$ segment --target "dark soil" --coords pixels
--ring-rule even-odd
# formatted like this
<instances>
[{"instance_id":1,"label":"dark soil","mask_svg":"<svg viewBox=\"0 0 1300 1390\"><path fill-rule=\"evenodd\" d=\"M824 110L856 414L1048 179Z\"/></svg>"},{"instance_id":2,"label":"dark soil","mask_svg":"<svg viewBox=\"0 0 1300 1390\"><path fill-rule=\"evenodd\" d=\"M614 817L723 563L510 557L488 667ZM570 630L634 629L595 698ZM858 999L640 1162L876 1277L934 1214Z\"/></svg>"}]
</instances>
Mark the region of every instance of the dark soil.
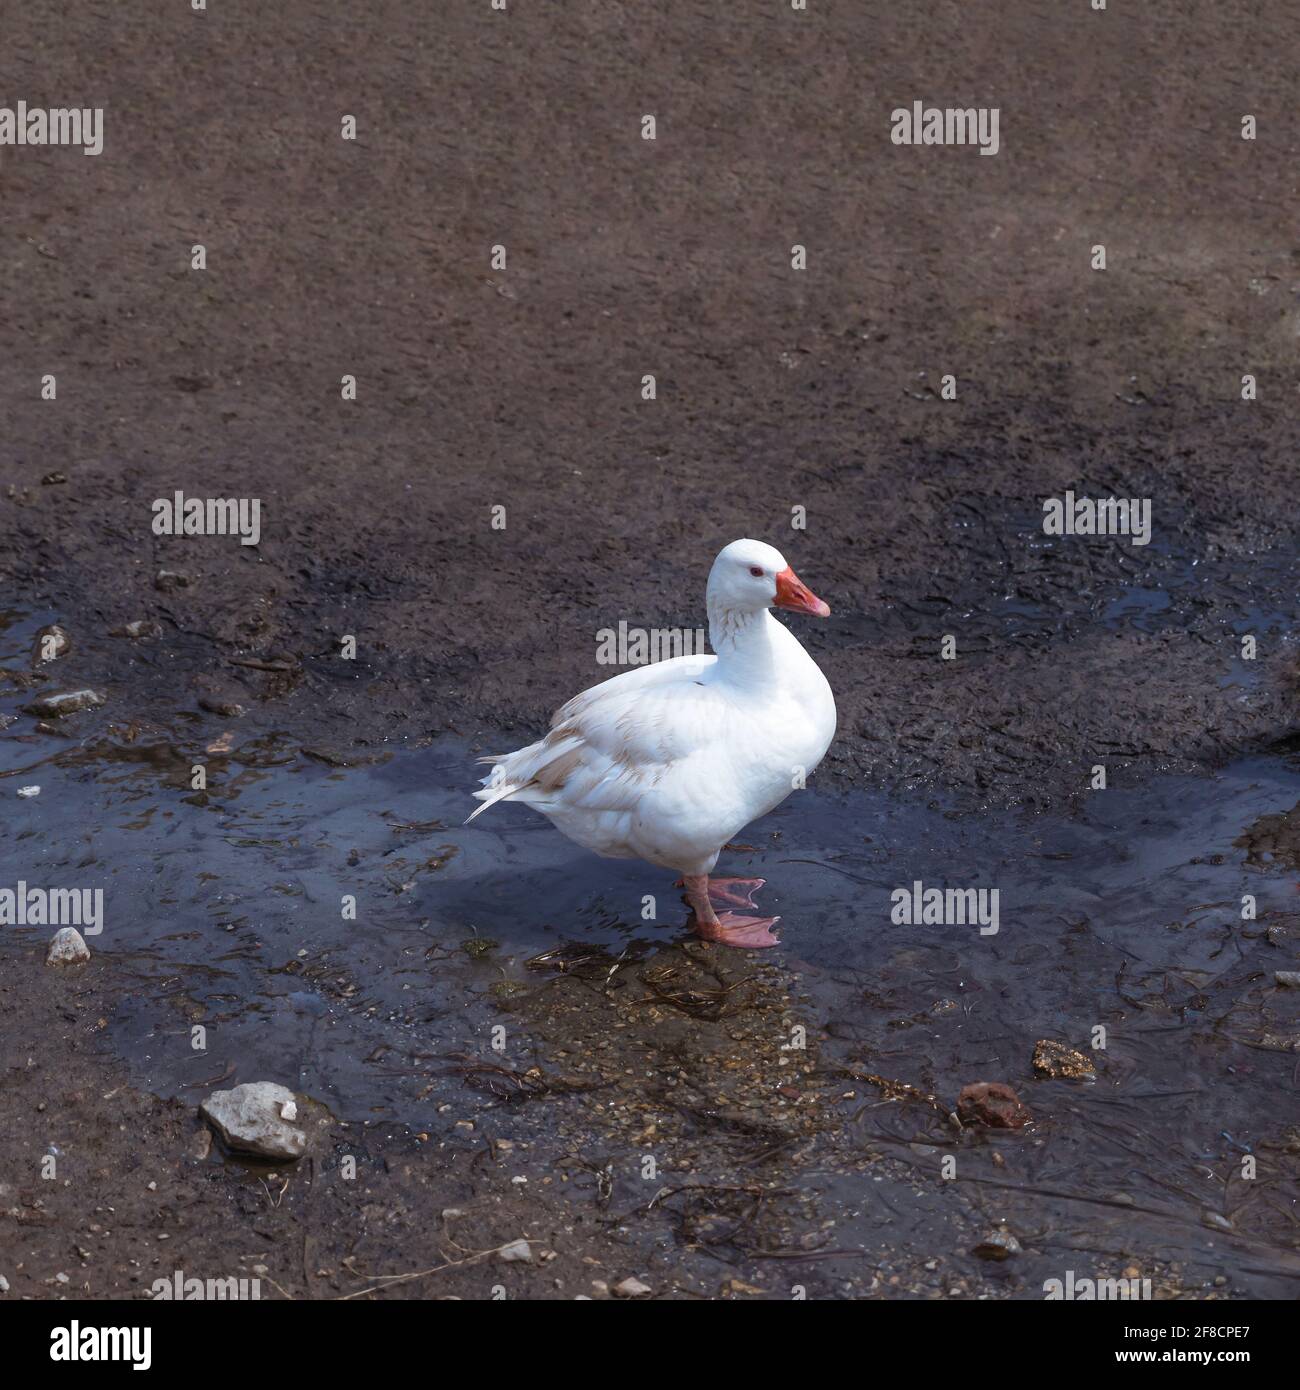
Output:
<instances>
[{"instance_id":1,"label":"dark soil","mask_svg":"<svg viewBox=\"0 0 1300 1390\"><path fill-rule=\"evenodd\" d=\"M0 266L0 606L64 624L74 643L54 674L11 663L6 710L60 685L89 683L108 701L44 729L21 715L18 751L132 742L160 727L218 741L227 707L341 765L448 733L498 748L535 735L561 700L597 680L596 631L619 623L696 628L713 553L741 534L776 543L834 615L799 631L835 689L841 730L818 778L835 787L1068 814L1100 762L1114 785L1212 770L1295 732L1300 287L1294 70L1300 15L1232 0L926 5L811 0L808 11L703 4L512 6L229 0L90 9L34 0L5 17L4 100L105 107L105 150L0 149L5 218ZM613 1087L612 1108L562 1086L534 1131L476 1111L430 1135L375 1116L337 1116L320 1152L358 1156L357 1182L326 1181L315 1159L282 1176L199 1155L194 1105L141 1089L99 1034L126 986L106 953L78 972L43 970L43 941L8 940L0 982L0 1269L15 1296L131 1296L174 1268L225 1275L257 1266L292 1297L351 1295L410 1272L389 1296L572 1297L634 1274L676 1296L1024 1295L984 1261L949 1269L935 1242L802 1262L831 1218L798 1188L838 1122L831 1076L787 1065L794 1102L773 1081L779 1060L715 1007L631 1006L564 976L522 1008L550 1074ZM621 1163L674 1124L691 1125L692 1171L649 1209L645 1182L609 1186L598 1165L549 1166L596 1134ZM891 145L889 112L913 102L1001 107L1001 153ZM151 503L176 492L262 499L262 542L154 536ZM1152 499L1153 543L1043 535L1042 500L1065 493ZM673 946L634 965L641 989L720 989L710 952ZM1245 1292L1229 1259L1220 1286L1150 1249L1137 1252L1159 1295ZM834 1163L911 1187L903 1161L833 1142ZM793 982L769 961L754 967L766 1022L787 1018ZM1269 1125L1280 1161L1295 1166L1292 1062ZM523 1236L556 1256L508 1266L486 1252ZM41 1180L39 1159L57 1135L78 1181ZM2 881L39 876L15 832ZM158 625L139 640L111 634L136 620ZM677 1067L686 1104L663 1103Z\"/></svg>"}]
</instances>

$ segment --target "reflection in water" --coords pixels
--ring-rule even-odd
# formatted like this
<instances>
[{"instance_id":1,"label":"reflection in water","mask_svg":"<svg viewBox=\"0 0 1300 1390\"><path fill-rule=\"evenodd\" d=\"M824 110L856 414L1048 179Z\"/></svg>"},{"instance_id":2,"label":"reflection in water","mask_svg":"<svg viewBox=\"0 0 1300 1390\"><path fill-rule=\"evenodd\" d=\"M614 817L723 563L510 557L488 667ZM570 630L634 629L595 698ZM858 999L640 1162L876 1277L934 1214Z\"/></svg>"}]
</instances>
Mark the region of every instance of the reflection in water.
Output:
<instances>
[{"instance_id":1,"label":"reflection in water","mask_svg":"<svg viewBox=\"0 0 1300 1390\"><path fill-rule=\"evenodd\" d=\"M1086 797L1075 814L971 813L868 794L798 793L724 854L723 871L767 878L760 905L781 915L782 948L768 954L820 1044L823 1075L889 1078L939 1098L933 1106L846 1084L839 1143L905 1160L932 1187L946 1155L964 1165L971 1212L1035 1222L1047 1274L1059 1274L1076 1250L1146 1248L1165 1258L1213 1262L1224 1222L1256 1252L1259 1273L1296 1271L1293 1204L1300 1135L1295 1083L1300 991L1277 988L1273 972L1296 968L1300 921L1289 862L1272 850L1295 834L1286 815L1300 800L1300 771L1285 758L1244 758L1213 778L1169 777ZM126 732L88 744L36 734L21 719L0 743L4 880L105 889L106 923L95 952L111 957L123 990L103 1042L129 1062L136 1084L160 1094L197 1098L216 1082L274 1078L319 1098L344 1120L391 1120L434 1132L525 1081L446 1059L487 1059L501 1000L535 990L552 972L581 971L599 989L617 962L644 958L681 939L686 915L667 874L635 863L599 860L576 848L526 808L505 805L466 829L473 751L453 741L342 769L276 736L232 732L210 753L197 726ZM879 1181L831 1163L804 1178L838 1206L840 1244L927 1239L948 1240L910 1181ZM999 890L1000 928L892 925L891 894L915 883ZM1038 1121L1030 1131L956 1132L945 1116L963 1085L980 1081L1011 1082ZM1039 1038L1056 1038L1095 1057L1095 1082L1034 1081L1028 1061ZM193 763L207 765L208 790L190 788ZM206 1026L206 1051L191 1048L192 1024ZM1243 1154L1257 1158L1259 1178L1241 1178ZM34 781L41 796L20 802L13 790ZM9 951L32 935L12 930L0 948ZM534 1106L527 1122L545 1129L547 1110ZM1243 918L1243 895L1256 898L1256 916ZM707 1020L711 1000L690 996Z\"/></svg>"}]
</instances>

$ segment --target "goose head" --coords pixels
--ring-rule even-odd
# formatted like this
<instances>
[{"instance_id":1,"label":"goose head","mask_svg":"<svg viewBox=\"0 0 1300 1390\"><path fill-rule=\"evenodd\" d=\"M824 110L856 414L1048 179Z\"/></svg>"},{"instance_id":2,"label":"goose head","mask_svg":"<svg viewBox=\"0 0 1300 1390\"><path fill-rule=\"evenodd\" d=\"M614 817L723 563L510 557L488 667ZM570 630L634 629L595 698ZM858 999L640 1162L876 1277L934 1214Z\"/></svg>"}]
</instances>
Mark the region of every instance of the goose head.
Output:
<instances>
[{"instance_id":1,"label":"goose head","mask_svg":"<svg viewBox=\"0 0 1300 1390\"><path fill-rule=\"evenodd\" d=\"M708 608L737 614L756 613L772 606L824 618L830 615L829 606L815 595L800 581L779 551L767 544L751 539L741 539L731 543L719 553L711 569L707 590Z\"/></svg>"}]
</instances>

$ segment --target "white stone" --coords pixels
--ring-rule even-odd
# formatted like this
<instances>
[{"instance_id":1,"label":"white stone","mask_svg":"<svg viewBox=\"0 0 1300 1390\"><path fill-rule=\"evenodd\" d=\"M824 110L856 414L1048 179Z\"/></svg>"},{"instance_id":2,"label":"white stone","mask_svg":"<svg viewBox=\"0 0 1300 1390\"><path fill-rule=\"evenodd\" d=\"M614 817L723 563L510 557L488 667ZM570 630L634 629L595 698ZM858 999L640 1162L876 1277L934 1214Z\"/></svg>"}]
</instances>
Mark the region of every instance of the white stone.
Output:
<instances>
[{"instance_id":1,"label":"white stone","mask_svg":"<svg viewBox=\"0 0 1300 1390\"><path fill-rule=\"evenodd\" d=\"M47 953L46 964L58 966L83 963L90 960L91 953L80 933L73 927L64 927L59 930L51 940Z\"/></svg>"},{"instance_id":2,"label":"white stone","mask_svg":"<svg viewBox=\"0 0 1300 1390\"><path fill-rule=\"evenodd\" d=\"M39 795L41 790L40 785L31 785L22 787L17 790L17 795L22 798L31 798Z\"/></svg>"},{"instance_id":3,"label":"white stone","mask_svg":"<svg viewBox=\"0 0 1300 1390\"><path fill-rule=\"evenodd\" d=\"M295 1103L294 1093L274 1082L245 1083L229 1091L216 1091L202 1103L201 1112L231 1149L275 1159L297 1159L305 1153L307 1145L306 1133L282 1119L285 1106Z\"/></svg>"},{"instance_id":4,"label":"white stone","mask_svg":"<svg viewBox=\"0 0 1300 1390\"><path fill-rule=\"evenodd\" d=\"M533 1257L529 1241L520 1239L502 1247L496 1252L503 1261L510 1262L531 1262Z\"/></svg>"},{"instance_id":5,"label":"white stone","mask_svg":"<svg viewBox=\"0 0 1300 1390\"><path fill-rule=\"evenodd\" d=\"M615 1296L626 1298L644 1297L652 1293L652 1289L647 1285L633 1277L629 1277L615 1286L613 1290Z\"/></svg>"}]
</instances>

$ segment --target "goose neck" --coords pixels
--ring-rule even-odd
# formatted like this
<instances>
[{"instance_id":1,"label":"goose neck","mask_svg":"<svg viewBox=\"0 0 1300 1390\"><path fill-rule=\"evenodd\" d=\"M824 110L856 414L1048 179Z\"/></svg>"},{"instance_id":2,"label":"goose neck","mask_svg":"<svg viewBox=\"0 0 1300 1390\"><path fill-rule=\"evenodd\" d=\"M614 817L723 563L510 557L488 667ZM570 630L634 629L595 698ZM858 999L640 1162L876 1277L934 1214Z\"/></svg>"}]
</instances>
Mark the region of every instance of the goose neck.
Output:
<instances>
[{"instance_id":1,"label":"goose neck","mask_svg":"<svg viewBox=\"0 0 1300 1390\"><path fill-rule=\"evenodd\" d=\"M775 670L776 654L772 638L772 628L778 625L767 610L743 610L731 609L711 602L708 608L710 640L721 670L726 677L740 683L754 684L771 677Z\"/></svg>"}]
</instances>

